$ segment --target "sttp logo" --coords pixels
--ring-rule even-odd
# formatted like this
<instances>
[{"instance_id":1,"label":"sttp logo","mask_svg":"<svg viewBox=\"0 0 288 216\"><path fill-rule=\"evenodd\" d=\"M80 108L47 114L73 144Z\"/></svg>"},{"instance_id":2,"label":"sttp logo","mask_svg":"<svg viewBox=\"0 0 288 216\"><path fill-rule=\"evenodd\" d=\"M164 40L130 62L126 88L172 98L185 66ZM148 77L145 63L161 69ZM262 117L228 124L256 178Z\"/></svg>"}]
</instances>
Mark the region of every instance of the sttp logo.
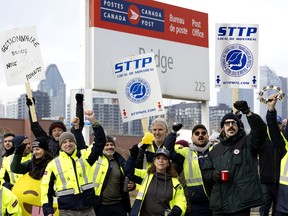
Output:
<instances>
[{"instance_id":1,"label":"sttp logo","mask_svg":"<svg viewBox=\"0 0 288 216\"><path fill-rule=\"evenodd\" d=\"M257 33L257 28L255 27L236 27L226 26L224 27L219 27L218 32L218 36L221 37L227 36L232 37L252 37L256 35L253 35Z\"/></svg>"},{"instance_id":2,"label":"sttp logo","mask_svg":"<svg viewBox=\"0 0 288 216\"><path fill-rule=\"evenodd\" d=\"M125 88L126 97L128 98L131 102L139 104L144 102L148 99L151 94L151 88L149 84L145 79L138 77L137 78L131 79L127 84Z\"/></svg>"},{"instance_id":3,"label":"sttp logo","mask_svg":"<svg viewBox=\"0 0 288 216\"><path fill-rule=\"evenodd\" d=\"M152 57L144 57L146 58L141 58L128 61L122 62L118 62L120 63L115 64L115 73L119 73L129 71L132 69L138 69L147 67L151 62L152 64ZM135 68L132 68L133 67Z\"/></svg>"}]
</instances>

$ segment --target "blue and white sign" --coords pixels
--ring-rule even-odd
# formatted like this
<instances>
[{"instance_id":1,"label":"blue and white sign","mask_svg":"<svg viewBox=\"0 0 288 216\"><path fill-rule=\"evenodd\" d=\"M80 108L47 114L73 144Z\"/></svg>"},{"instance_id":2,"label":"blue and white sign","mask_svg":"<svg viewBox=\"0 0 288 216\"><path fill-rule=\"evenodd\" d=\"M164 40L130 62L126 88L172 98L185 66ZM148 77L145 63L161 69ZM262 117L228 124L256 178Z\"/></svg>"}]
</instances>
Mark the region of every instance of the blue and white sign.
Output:
<instances>
[{"instance_id":1,"label":"blue and white sign","mask_svg":"<svg viewBox=\"0 0 288 216\"><path fill-rule=\"evenodd\" d=\"M117 94L118 96L122 119L124 123L125 122L143 118L145 117L159 115L164 114L164 110L162 97L158 75L156 66L155 62L154 53L148 53L146 54L140 55L124 58L117 60L112 63L112 69L115 80Z\"/></svg>"},{"instance_id":2,"label":"blue and white sign","mask_svg":"<svg viewBox=\"0 0 288 216\"><path fill-rule=\"evenodd\" d=\"M259 29L258 25L225 24L216 24L216 44L215 77L215 86L221 88L257 88L259 78L258 77L258 51Z\"/></svg>"}]
</instances>

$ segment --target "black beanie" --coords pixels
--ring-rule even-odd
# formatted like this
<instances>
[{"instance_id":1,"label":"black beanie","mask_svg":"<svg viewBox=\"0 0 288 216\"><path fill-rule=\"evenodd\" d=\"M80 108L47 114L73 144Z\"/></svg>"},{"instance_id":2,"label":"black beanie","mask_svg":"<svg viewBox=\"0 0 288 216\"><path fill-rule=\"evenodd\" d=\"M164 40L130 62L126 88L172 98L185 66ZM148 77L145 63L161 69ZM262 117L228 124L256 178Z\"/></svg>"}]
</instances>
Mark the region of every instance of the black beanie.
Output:
<instances>
[{"instance_id":1,"label":"black beanie","mask_svg":"<svg viewBox=\"0 0 288 216\"><path fill-rule=\"evenodd\" d=\"M48 150L48 143L46 138L44 137L39 137L37 138L36 138L34 142L32 144L32 150L34 147L38 147L41 148L45 150Z\"/></svg>"},{"instance_id":2,"label":"black beanie","mask_svg":"<svg viewBox=\"0 0 288 216\"><path fill-rule=\"evenodd\" d=\"M113 137L108 135L106 137L106 144L107 142L111 142L115 145L113 146L117 146L115 144L115 141Z\"/></svg>"},{"instance_id":3,"label":"black beanie","mask_svg":"<svg viewBox=\"0 0 288 216\"><path fill-rule=\"evenodd\" d=\"M11 133L7 132L9 133L4 133L3 138L9 137L10 136L15 137L15 134Z\"/></svg>"},{"instance_id":4,"label":"black beanie","mask_svg":"<svg viewBox=\"0 0 288 216\"><path fill-rule=\"evenodd\" d=\"M24 140L28 138L27 136L23 135L19 135L15 136L12 140L12 143L15 148L16 148L23 143Z\"/></svg>"},{"instance_id":5,"label":"black beanie","mask_svg":"<svg viewBox=\"0 0 288 216\"><path fill-rule=\"evenodd\" d=\"M220 127L223 128L224 124L224 122L228 119L232 119L236 121L237 123L238 128L242 127L241 126L241 124L240 120L234 113L230 112L231 113L228 113L225 115L223 117L220 124Z\"/></svg>"}]
</instances>

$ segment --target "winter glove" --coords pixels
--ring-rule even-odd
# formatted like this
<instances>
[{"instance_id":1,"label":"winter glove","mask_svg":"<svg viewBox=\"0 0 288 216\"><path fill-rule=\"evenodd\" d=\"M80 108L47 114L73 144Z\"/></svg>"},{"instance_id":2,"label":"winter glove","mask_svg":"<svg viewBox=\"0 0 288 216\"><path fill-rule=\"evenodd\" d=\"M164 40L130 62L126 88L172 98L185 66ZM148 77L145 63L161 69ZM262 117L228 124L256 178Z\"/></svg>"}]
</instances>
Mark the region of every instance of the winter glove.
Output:
<instances>
[{"instance_id":1,"label":"winter glove","mask_svg":"<svg viewBox=\"0 0 288 216\"><path fill-rule=\"evenodd\" d=\"M214 170L212 175L212 179L216 182L219 182L220 180L220 171Z\"/></svg>"},{"instance_id":2,"label":"winter glove","mask_svg":"<svg viewBox=\"0 0 288 216\"><path fill-rule=\"evenodd\" d=\"M144 136L145 137L143 137L141 142L143 143L141 144L148 144L152 145L154 140L155 139L153 134L149 132L146 132Z\"/></svg>"},{"instance_id":3,"label":"winter glove","mask_svg":"<svg viewBox=\"0 0 288 216\"><path fill-rule=\"evenodd\" d=\"M172 131L176 133L177 132L181 129L183 125L181 124L183 123L178 122L174 122L172 127Z\"/></svg>"},{"instance_id":4,"label":"winter glove","mask_svg":"<svg viewBox=\"0 0 288 216\"><path fill-rule=\"evenodd\" d=\"M77 104L83 104L84 99L84 95L81 93L77 93L75 96L75 98L77 102Z\"/></svg>"},{"instance_id":5,"label":"winter glove","mask_svg":"<svg viewBox=\"0 0 288 216\"><path fill-rule=\"evenodd\" d=\"M235 108L236 109L240 111L244 114L248 114L250 112L250 108L248 106L247 102L243 100L241 101L237 101L233 104Z\"/></svg>"},{"instance_id":6,"label":"winter glove","mask_svg":"<svg viewBox=\"0 0 288 216\"><path fill-rule=\"evenodd\" d=\"M26 104L28 107L28 109L30 105L31 107L33 103L36 104L35 103L35 99L36 98L32 97L33 102L32 104L32 102L30 98L28 98L27 94L26 97Z\"/></svg>"},{"instance_id":7,"label":"winter glove","mask_svg":"<svg viewBox=\"0 0 288 216\"><path fill-rule=\"evenodd\" d=\"M130 157L133 159L136 159L139 151L138 144L137 144L133 145L133 146L130 150L129 148L130 153Z\"/></svg>"},{"instance_id":8,"label":"winter glove","mask_svg":"<svg viewBox=\"0 0 288 216\"><path fill-rule=\"evenodd\" d=\"M21 143L23 144L18 145L16 148L15 154L22 155L23 155L24 152L27 144Z\"/></svg>"},{"instance_id":9,"label":"winter glove","mask_svg":"<svg viewBox=\"0 0 288 216\"><path fill-rule=\"evenodd\" d=\"M169 216L181 216L182 211L178 206L174 206L171 211L168 215Z\"/></svg>"}]
</instances>

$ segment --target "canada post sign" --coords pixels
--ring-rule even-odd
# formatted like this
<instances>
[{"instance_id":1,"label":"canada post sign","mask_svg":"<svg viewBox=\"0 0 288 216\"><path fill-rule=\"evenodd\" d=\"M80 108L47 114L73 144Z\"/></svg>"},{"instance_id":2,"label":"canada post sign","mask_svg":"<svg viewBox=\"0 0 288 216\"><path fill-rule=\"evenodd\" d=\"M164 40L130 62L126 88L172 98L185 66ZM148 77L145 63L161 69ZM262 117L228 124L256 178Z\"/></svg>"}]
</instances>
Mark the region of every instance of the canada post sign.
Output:
<instances>
[{"instance_id":1,"label":"canada post sign","mask_svg":"<svg viewBox=\"0 0 288 216\"><path fill-rule=\"evenodd\" d=\"M209 60L208 25L208 14L155 1L127 0L90 0L90 25L92 46L88 46L91 52L91 60L92 85L94 90L109 92L116 92L115 84L110 81L114 78L111 72L111 63L117 59L121 59L126 56L135 56L150 53L154 53L155 62L161 88L162 96L168 98L195 100L210 100ZM117 66L122 67L131 66L130 63ZM139 66L143 62L138 62Z\"/></svg>"},{"instance_id":2,"label":"canada post sign","mask_svg":"<svg viewBox=\"0 0 288 216\"><path fill-rule=\"evenodd\" d=\"M116 23L151 30L155 31L164 32L164 10L138 4L132 4L129 2L122 1L120 4L118 0L111 1L105 0L101 0L101 20L104 21Z\"/></svg>"}]
</instances>

